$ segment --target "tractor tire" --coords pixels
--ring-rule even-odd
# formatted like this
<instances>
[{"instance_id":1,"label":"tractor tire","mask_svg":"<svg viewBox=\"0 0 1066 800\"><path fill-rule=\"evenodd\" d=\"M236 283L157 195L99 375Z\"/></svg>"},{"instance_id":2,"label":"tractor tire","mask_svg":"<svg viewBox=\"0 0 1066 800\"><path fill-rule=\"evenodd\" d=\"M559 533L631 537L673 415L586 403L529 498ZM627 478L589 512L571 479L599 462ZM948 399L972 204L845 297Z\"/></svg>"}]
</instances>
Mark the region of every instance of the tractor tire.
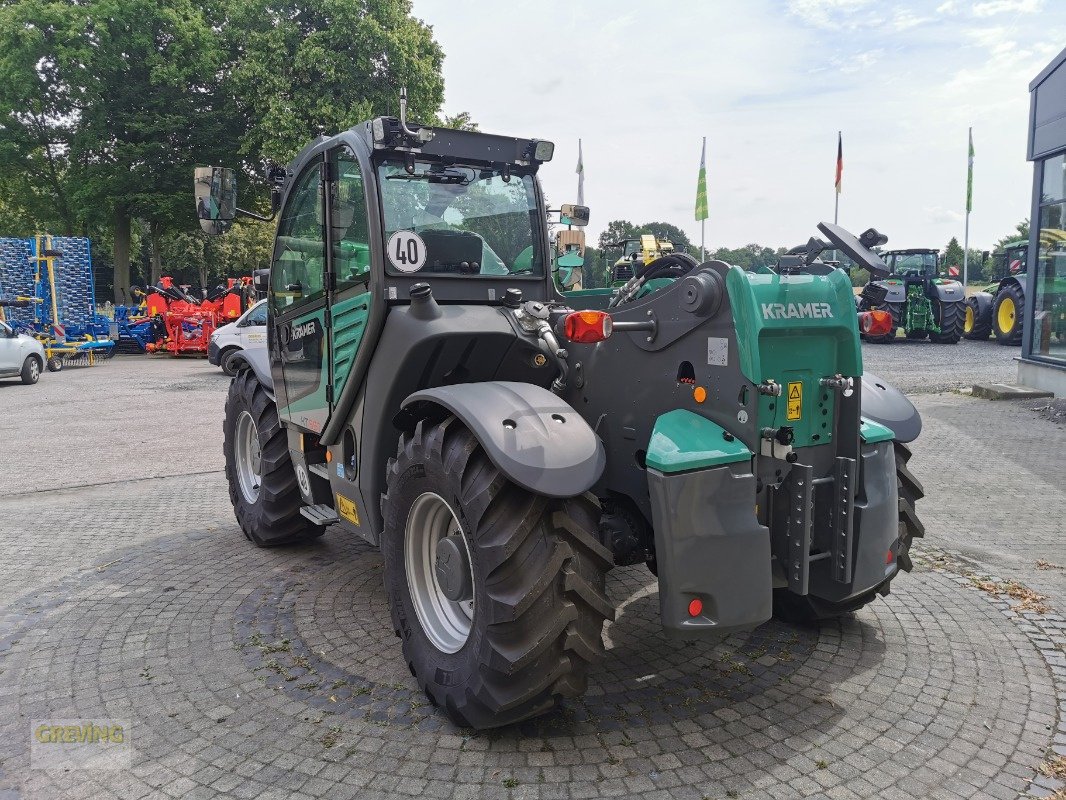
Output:
<instances>
[{"instance_id":1,"label":"tractor tire","mask_svg":"<svg viewBox=\"0 0 1066 800\"><path fill-rule=\"evenodd\" d=\"M933 313L941 330L939 334L930 330L929 337L932 342L946 344L957 344L962 337L965 315L965 305L964 301L945 302L933 299Z\"/></svg>"},{"instance_id":2,"label":"tractor tire","mask_svg":"<svg viewBox=\"0 0 1066 800\"><path fill-rule=\"evenodd\" d=\"M224 374L230 377L235 377L238 371L236 363L232 363L232 358L236 353L240 352L240 348L231 348L223 353L220 358L220 366Z\"/></svg>"},{"instance_id":3,"label":"tractor tire","mask_svg":"<svg viewBox=\"0 0 1066 800\"><path fill-rule=\"evenodd\" d=\"M892 342L896 337L896 333L901 324L903 309L903 304L886 302L869 305L869 310L876 310L887 311L891 314L893 325L892 330L887 334L876 336L864 335L866 341L879 344Z\"/></svg>"},{"instance_id":4,"label":"tractor tire","mask_svg":"<svg viewBox=\"0 0 1066 800\"><path fill-rule=\"evenodd\" d=\"M1001 288L997 294L993 305L991 318L993 331L998 343L1005 346L1015 346L1021 344L1022 336L1025 301L1024 292L1016 284L1008 284Z\"/></svg>"},{"instance_id":5,"label":"tractor tire","mask_svg":"<svg viewBox=\"0 0 1066 800\"><path fill-rule=\"evenodd\" d=\"M31 355L26 358L23 364L20 374L22 383L28 385L33 385L38 382L41 372L41 363L39 358L35 355Z\"/></svg>"},{"instance_id":6,"label":"tractor tire","mask_svg":"<svg viewBox=\"0 0 1066 800\"><path fill-rule=\"evenodd\" d=\"M845 601L835 602L808 595L802 596L785 589L774 589L773 594L773 616L781 621L799 624L813 624L856 611L870 603L879 595L884 596L889 594L891 581L902 571L910 572L913 566L909 553L913 539L923 537L925 532L924 526L916 515L916 502L924 496L924 488L906 465L912 455L908 446L900 442L894 442L899 510L898 535L895 550L898 567L897 572L878 586L862 594Z\"/></svg>"},{"instance_id":7,"label":"tractor tire","mask_svg":"<svg viewBox=\"0 0 1066 800\"><path fill-rule=\"evenodd\" d=\"M48 372L58 372L62 370L63 362L61 358L57 356L53 356L47 359L46 368Z\"/></svg>"},{"instance_id":8,"label":"tractor tire","mask_svg":"<svg viewBox=\"0 0 1066 800\"><path fill-rule=\"evenodd\" d=\"M600 508L588 494L560 500L537 495L512 483L493 465L474 435L453 416L439 422L420 421L413 432L401 435L397 456L387 463L387 493L382 497L384 574L392 621L410 670L433 705L441 707L456 725L481 729L508 725L552 710L560 698L574 698L585 692L589 666L603 656L602 627L615 613L605 591L605 576L614 560L597 536Z\"/></svg>"},{"instance_id":9,"label":"tractor tire","mask_svg":"<svg viewBox=\"0 0 1066 800\"><path fill-rule=\"evenodd\" d=\"M976 297L966 298L965 304L962 336L968 340L984 341L989 338L992 328L992 321L990 308L983 315Z\"/></svg>"},{"instance_id":10,"label":"tractor tire","mask_svg":"<svg viewBox=\"0 0 1066 800\"><path fill-rule=\"evenodd\" d=\"M324 533L325 527L314 525L301 514L302 500L288 447L286 431L280 423L276 406L251 370L244 370L230 385L223 421L225 469L231 500L237 520L246 537L258 546L265 547L291 544L317 538Z\"/></svg>"}]
</instances>

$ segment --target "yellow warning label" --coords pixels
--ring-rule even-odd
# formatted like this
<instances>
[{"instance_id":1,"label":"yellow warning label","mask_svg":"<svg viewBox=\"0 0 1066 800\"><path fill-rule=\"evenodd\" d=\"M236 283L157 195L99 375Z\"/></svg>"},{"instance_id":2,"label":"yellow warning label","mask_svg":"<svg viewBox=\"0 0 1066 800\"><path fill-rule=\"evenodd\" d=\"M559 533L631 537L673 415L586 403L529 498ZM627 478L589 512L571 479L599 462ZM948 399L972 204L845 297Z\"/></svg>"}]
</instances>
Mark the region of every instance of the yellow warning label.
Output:
<instances>
[{"instance_id":1,"label":"yellow warning label","mask_svg":"<svg viewBox=\"0 0 1066 800\"><path fill-rule=\"evenodd\" d=\"M799 420L802 415L802 400L803 388L801 382L788 382L787 408L787 412L786 416L788 420Z\"/></svg>"},{"instance_id":2,"label":"yellow warning label","mask_svg":"<svg viewBox=\"0 0 1066 800\"><path fill-rule=\"evenodd\" d=\"M337 510L340 516L352 523L356 525L360 525L360 521L355 503L351 500L339 494L336 495L337 503Z\"/></svg>"}]
</instances>

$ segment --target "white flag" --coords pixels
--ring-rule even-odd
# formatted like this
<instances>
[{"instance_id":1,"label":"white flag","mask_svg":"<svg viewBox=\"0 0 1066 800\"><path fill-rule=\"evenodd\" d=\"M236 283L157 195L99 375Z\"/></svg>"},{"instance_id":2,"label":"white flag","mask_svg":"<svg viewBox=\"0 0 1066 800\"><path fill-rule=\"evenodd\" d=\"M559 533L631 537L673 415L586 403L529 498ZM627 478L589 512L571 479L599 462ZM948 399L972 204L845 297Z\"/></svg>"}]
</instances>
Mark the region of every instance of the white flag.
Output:
<instances>
[{"instance_id":1,"label":"white flag","mask_svg":"<svg viewBox=\"0 0 1066 800\"><path fill-rule=\"evenodd\" d=\"M576 170L578 177L577 205L584 206L584 172L581 140L579 138L579 155Z\"/></svg>"}]
</instances>

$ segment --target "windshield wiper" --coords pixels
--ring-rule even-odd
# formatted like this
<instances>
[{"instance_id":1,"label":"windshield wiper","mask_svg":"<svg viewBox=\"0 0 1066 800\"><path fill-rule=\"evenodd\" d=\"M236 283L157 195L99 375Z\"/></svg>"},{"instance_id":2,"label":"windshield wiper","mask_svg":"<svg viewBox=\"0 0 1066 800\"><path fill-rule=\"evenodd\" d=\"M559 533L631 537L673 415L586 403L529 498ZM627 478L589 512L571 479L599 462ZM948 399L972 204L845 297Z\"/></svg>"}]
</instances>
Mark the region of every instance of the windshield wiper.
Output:
<instances>
[{"instance_id":1,"label":"windshield wiper","mask_svg":"<svg viewBox=\"0 0 1066 800\"><path fill-rule=\"evenodd\" d=\"M385 176L387 180L424 180L431 183L458 185L469 185L473 180L473 176L463 171L451 169L445 169L438 172L406 173L399 173Z\"/></svg>"}]
</instances>

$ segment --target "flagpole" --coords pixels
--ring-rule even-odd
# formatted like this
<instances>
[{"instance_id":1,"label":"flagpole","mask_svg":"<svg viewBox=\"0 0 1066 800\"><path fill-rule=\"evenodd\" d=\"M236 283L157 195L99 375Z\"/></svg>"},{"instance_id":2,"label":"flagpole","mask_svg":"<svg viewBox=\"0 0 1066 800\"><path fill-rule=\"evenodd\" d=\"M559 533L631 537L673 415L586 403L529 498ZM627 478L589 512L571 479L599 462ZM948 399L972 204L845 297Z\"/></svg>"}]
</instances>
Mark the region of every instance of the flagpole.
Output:
<instances>
[{"instance_id":1,"label":"flagpole","mask_svg":"<svg viewBox=\"0 0 1066 800\"><path fill-rule=\"evenodd\" d=\"M697 192L695 210L695 219L701 222L701 263L706 256L705 237L705 222L708 215L706 189L706 166L705 162L706 152L706 137L702 137L701 158L697 186Z\"/></svg>"},{"instance_id":2,"label":"flagpole","mask_svg":"<svg viewBox=\"0 0 1066 800\"><path fill-rule=\"evenodd\" d=\"M705 217L701 222L701 263L705 261ZM701 165L705 164L705 158L706 138L704 135L702 146Z\"/></svg>"},{"instance_id":3,"label":"flagpole","mask_svg":"<svg viewBox=\"0 0 1066 800\"><path fill-rule=\"evenodd\" d=\"M972 126L970 126L968 134L968 153L967 194L965 223L964 244L963 283L963 300L966 296L966 291L968 284L968 251L969 229L970 215L972 207L972 193L973 159L974 155L973 151Z\"/></svg>"}]
</instances>

